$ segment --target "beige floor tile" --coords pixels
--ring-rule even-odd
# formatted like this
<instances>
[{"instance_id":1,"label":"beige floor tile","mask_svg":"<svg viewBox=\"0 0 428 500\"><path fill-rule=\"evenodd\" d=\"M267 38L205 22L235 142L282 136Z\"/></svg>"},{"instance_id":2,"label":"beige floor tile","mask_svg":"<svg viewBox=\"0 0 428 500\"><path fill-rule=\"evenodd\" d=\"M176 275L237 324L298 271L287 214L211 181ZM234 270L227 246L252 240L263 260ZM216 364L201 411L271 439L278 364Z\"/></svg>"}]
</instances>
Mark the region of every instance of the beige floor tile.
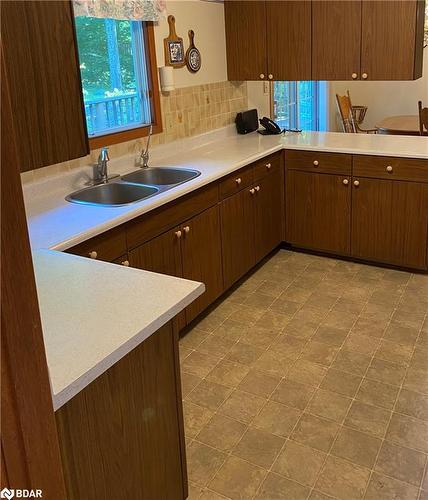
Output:
<instances>
[{"instance_id":1,"label":"beige floor tile","mask_svg":"<svg viewBox=\"0 0 428 500\"><path fill-rule=\"evenodd\" d=\"M307 446L304 446L293 441L288 441L277 460L272 468L273 471L296 481L304 485L313 486L326 456L324 453L313 449Z\"/></svg>"},{"instance_id":2,"label":"beige floor tile","mask_svg":"<svg viewBox=\"0 0 428 500\"><path fill-rule=\"evenodd\" d=\"M338 424L328 420L308 414L304 414L299 421L292 434L291 439L321 451L327 452L330 448L337 433L339 428Z\"/></svg>"},{"instance_id":3,"label":"beige floor tile","mask_svg":"<svg viewBox=\"0 0 428 500\"><path fill-rule=\"evenodd\" d=\"M214 313L216 317L226 319L234 312L238 309L239 306L227 300L223 300L217 304L212 312Z\"/></svg>"},{"instance_id":4,"label":"beige floor tile","mask_svg":"<svg viewBox=\"0 0 428 500\"><path fill-rule=\"evenodd\" d=\"M302 358L312 362L321 364L327 366L331 365L338 350L337 348L329 345L314 341L310 341L305 349L304 349Z\"/></svg>"},{"instance_id":5,"label":"beige floor tile","mask_svg":"<svg viewBox=\"0 0 428 500\"><path fill-rule=\"evenodd\" d=\"M332 455L348 460L354 463L371 469L374 464L382 442L380 439L358 431L344 427L342 427L335 442L331 451Z\"/></svg>"},{"instance_id":6,"label":"beige floor tile","mask_svg":"<svg viewBox=\"0 0 428 500\"><path fill-rule=\"evenodd\" d=\"M197 376L183 372L181 374L182 394L183 400L202 380L203 379Z\"/></svg>"},{"instance_id":7,"label":"beige floor tile","mask_svg":"<svg viewBox=\"0 0 428 500\"><path fill-rule=\"evenodd\" d=\"M197 350L202 353L217 357L222 357L226 355L230 350L235 343L235 341L230 340L224 337L210 335L198 346Z\"/></svg>"},{"instance_id":8,"label":"beige floor tile","mask_svg":"<svg viewBox=\"0 0 428 500\"><path fill-rule=\"evenodd\" d=\"M301 411L272 401L268 401L259 414L255 418L252 423L253 426L279 436L288 437L299 419L301 415Z\"/></svg>"},{"instance_id":9,"label":"beige floor tile","mask_svg":"<svg viewBox=\"0 0 428 500\"><path fill-rule=\"evenodd\" d=\"M299 338L283 334L278 336L271 346L270 349L281 354L286 358L292 360L296 360L305 345L306 341Z\"/></svg>"},{"instance_id":10,"label":"beige floor tile","mask_svg":"<svg viewBox=\"0 0 428 500\"><path fill-rule=\"evenodd\" d=\"M201 494L202 490L199 486L192 484L194 483L189 482L188 485L188 490L189 496L188 494L187 500L195 500L199 499Z\"/></svg>"},{"instance_id":11,"label":"beige floor tile","mask_svg":"<svg viewBox=\"0 0 428 500\"><path fill-rule=\"evenodd\" d=\"M212 335L218 337L223 337L227 339L232 341L236 341L240 339L245 334L249 327L231 319L227 319L211 333Z\"/></svg>"},{"instance_id":12,"label":"beige floor tile","mask_svg":"<svg viewBox=\"0 0 428 500\"><path fill-rule=\"evenodd\" d=\"M232 346L230 350L227 354L225 358L231 361L237 362L246 365L251 365L261 356L264 351L262 349L246 343L242 340Z\"/></svg>"},{"instance_id":13,"label":"beige floor tile","mask_svg":"<svg viewBox=\"0 0 428 500\"><path fill-rule=\"evenodd\" d=\"M211 490L205 488L198 498L198 500L223 500L228 498L230 497L225 497L225 496ZM189 498L188 498L187 500L193 500Z\"/></svg>"},{"instance_id":14,"label":"beige floor tile","mask_svg":"<svg viewBox=\"0 0 428 500\"><path fill-rule=\"evenodd\" d=\"M414 350L413 355L410 361L410 367L415 368L419 370L424 371L428 374L428 346L417 344Z\"/></svg>"},{"instance_id":15,"label":"beige floor tile","mask_svg":"<svg viewBox=\"0 0 428 500\"><path fill-rule=\"evenodd\" d=\"M422 453L395 445L385 441L382 446L376 465L376 471L413 485L419 487L424 471L426 460L426 456Z\"/></svg>"},{"instance_id":16,"label":"beige floor tile","mask_svg":"<svg viewBox=\"0 0 428 500\"><path fill-rule=\"evenodd\" d=\"M244 302L244 306L249 306L265 310L269 308L273 303L275 299L270 295L266 295L259 292L255 291L247 297L247 298Z\"/></svg>"},{"instance_id":17,"label":"beige floor tile","mask_svg":"<svg viewBox=\"0 0 428 500\"><path fill-rule=\"evenodd\" d=\"M278 337L280 330L274 328L274 329L265 328L258 325L252 325L248 329L242 337L242 341L248 344L255 346L259 348L264 349L268 348L274 341Z\"/></svg>"},{"instance_id":18,"label":"beige floor tile","mask_svg":"<svg viewBox=\"0 0 428 500\"><path fill-rule=\"evenodd\" d=\"M335 497L348 500L362 499L370 474L369 470L332 456L329 456L326 462L316 484L316 489Z\"/></svg>"},{"instance_id":19,"label":"beige floor tile","mask_svg":"<svg viewBox=\"0 0 428 500\"><path fill-rule=\"evenodd\" d=\"M295 302L302 304L309 298L312 293L311 288L296 285L293 283L286 289L283 296L289 300Z\"/></svg>"},{"instance_id":20,"label":"beige floor tile","mask_svg":"<svg viewBox=\"0 0 428 500\"><path fill-rule=\"evenodd\" d=\"M228 387L236 387L242 380L246 376L249 371L249 367L241 364L226 360L222 360L216 365L206 377L206 380L212 381Z\"/></svg>"},{"instance_id":21,"label":"beige floor tile","mask_svg":"<svg viewBox=\"0 0 428 500\"><path fill-rule=\"evenodd\" d=\"M290 318L299 310L302 305L300 302L295 302L288 299L282 296L274 300L274 301L270 306L270 310L281 314L286 316Z\"/></svg>"},{"instance_id":22,"label":"beige floor tile","mask_svg":"<svg viewBox=\"0 0 428 500\"><path fill-rule=\"evenodd\" d=\"M321 389L318 389L316 392L309 405L307 411L312 414L330 419L340 423L344 419L352 401L351 399L333 392Z\"/></svg>"},{"instance_id":23,"label":"beige floor tile","mask_svg":"<svg viewBox=\"0 0 428 500\"><path fill-rule=\"evenodd\" d=\"M222 414L246 423L250 422L266 403L266 399L251 394L236 390L230 396L221 406L218 411Z\"/></svg>"},{"instance_id":24,"label":"beige floor tile","mask_svg":"<svg viewBox=\"0 0 428 500\"><path fill-rule=\"evenodd\" d=\"M264 313L264 309L260 309L253 306L245 305L241 305L237 310L230 315L228 319L241 323L249 326L255 323Z\"/></svg>"},{"instance_id":25,"label":"beige floor tile","mask_svg":"<svg viewBox=\"0 0 428 500\"><path fill-rule=\"evenodd\" d=\"M305 303L305 306L307 306L327 311L333 306L338 299L338 294L331 295L331 294L324 293L320 291L313 292Z\"/></svg>"},{"instance_id":26,"label":"beige floor tile","mask_svg":"<svg viewBox=\"0 0 428 500\"><path fill-rule=\"evenodd\" d=\"M235 446L248 427L242 423L219 414L215 414L207 424L200 431L197 436L197 440L222 451L230 451Z\"/></svg>"},{"instance_id":27,"label":"beige floor tile","mask_svg":"<svg viewBox=\"0 0 428 500\"><path fill-rule=\"evenodd\" d=\"M359 314L363 309L365 304L365 300L361 300L360 298L345 297L341 297L334 306L339 310L342 310L346 314L350 313Z\"/></svg>"},{"instance_id":28,"label":"beige floor tile","mask_svg":"<svg viewBox=\"0 0 428 500\"><path fill-rule=\"evenodd\" d=\"M396 411L423 420L428 421L428 396L403 389L402 389L399 396L395 410Z\"/></svg>"},{"instance_id":29,"label":"beige floor tile","mask_svg":"<svg viewBox=\"0 0 428 500\"><path fill-rule=\"evenodd\" d=\"M230 394L232 389L217 383L205 380L202 380L198 386L187 396L187 400L191 401L196 404L210 409L215 410L223 403Z\"/></svg>"},{"instance_id":30,"label":"beige floor tile","mask_svg":"<svg viewBox=\"0 0 428 500\"><path fill-rule=\"evenodd\" d=\"M321 384L321 387L336 393L351 397L353 397L357 391L362 379L361 377L356 375L340 371L330 368L327 373Z\"/></svg>"},{"instance_id":31,"label":"beige floor tile","mask_svg":"<svg viewBox=\"0 0 428 500\"><path fill-rule=\"evenodd\" d=\"M284 333L292 335L303 339L307 339L311 337L319 326L320 322L319 320L314 320L302 318L295 317L289 321L286 325L284 329Z\"/></svg>"},{"instance_id":32,"label":"beige floor tile","mask_svg":"<svg viewBox=\"0 0 428 500\"><path fill-rule=\"evenodd\" d=\"M379 344L379 339L374 337L370 337L366 335L362 335L351 330L351 332L347 338L344 344L345 349L369 356L373 355L377 349Z\"/></svg>"},{"instance_id":33,"label":"beige floor tile","mask_svg":"<svg viewBox=\"0 0 428 500\"><path fill-rule=\"evenodd\" d=\"M420 421L404 415L393 413L392 417L386 436L387 440L399 445L411 448L415 450L419 450L425 453L428 453L428 422Z\"/></svg>"},{"instance_id":34,"label":"beige floor tile","mask_svg":"<svg viewBox=\"0 0 428 500\"><path fill-rule=\"evenodd\" d=\"M219 358L196 351L193 351L184 361L181 366L182 366L182 371L188 373L204 378L212 369L219 361Z\"/></svg>"},{"instance_id":35,"label":"beige floor tile","mask_svg":"<svg viewBox=\"0 0 428 500\"><path fill-rule=\"evenodd\" d=\"M180 348L194 349L200 345L202 341L206 339L209 334L209 332L201 330L196 327L189 331L180 339L179 344Z\"/></svg>"},{"instance_id":36,"label":"beige floor tile","mask_svg":"<svg viewBox=\"0 0 428 500\"><path fill-rule=\"evenodd\" d=\"M419 490L413 486L410 485L385 476L381 474L374 473L371 478L369 483L365 497L365 500L389 500L393 499L400 500L416 500L418 497Z\"/></svg>"},{"instance_id":37,"label":"beige floor tile","mask_svg":"<svg viewBox=\"0 0 428 500\"><path fill-rule=\"evenodd\" d=\"M271 329L275 329L279 331L284 329L288 323L291 317L279 313L274 311L268 310L259 318L255 324L262 327Z\"/></svg>"},{"instance_id":38,"label":"beige floor tile","mask_svg":"<svg viewBox=\"0 0 428 500\"><path fill-rule=\"evenodd\" d=\"M316 490L313 490L310 495L309 498L309 500L331 500L332 497L324 494Z\"/></svg>"},{"instance_id":39,"label":"beige floor tile","mask_svg":"<svg viewBox=\"0 0 428 500\"><path fill-rule=\"evenodd\" d=\"M403 387L410 390L422 393L428 396L428 372L418 367L411 366L408 370L405 379L403 383Z\"/></svg>"},{"instance_id":40,"label":"beige floor tile","mask_svg":"<svg viewBox=\"0 0 428 500\"><path fill-rule=\"evenodd\" d=\"M356 375L364 375L371 361L370 357L360 353L341 349L338 353L331 367L338 370Z\"/></svg>"},{"instance_id":41,"label":"beige floor tile","mask_svg":"<svg viewBox=\"0 0 428 500\"><path fill-rule=\"evenodd\" d=\"M209 488L232 499L238 499L240 500L252 498L256 493L261 483L266 475L266 471L261 468L251 464L236 457L230 456L221 468L214 479L209 484Z\"/></svg>"},{"instance_id":42,"label":"beige floor tile","mask_svg":"<svg viewBox=\"0 0 428 500\"><path fill-rule=\"evenodd\" d=\"M259 500L277 500L281 499L288 500L306 500L310 491L309 488L303 486L295 482L273 473L269 473L266 479L263 483L258 493L255 498Z\"/></svg>"},{"instance_id":43,"label":"beige floor tile","mask_svg":"<svg viewBox=\"0 0 428 500\"><path fill-rule=\"evenodd\" d=\"M387 409L392 409L396 400L399 391L398 387L389 385L373 380L367 379L363 379L361 385L355 398L360 401L372 405L380 406Z\"/></svg>"},{"instance_id":44,"label":"beige floor tile","mask_svg":"<svg viewBox=\"0 0 428 500\"><path fill-rule=\"evenodd\" d=\"M245 434L236 446L232 453L237 456L252 463L264 468L269 469L276 458L285 442L284 438L282 438L254 427L249 427Z\"/></svg>"},{"instance_id":45,"label":"beige floor tile","mask_svg":"<svg viewBox=\"0 0 428 500\"><path fill-rule=\"evenodd\" d=\"M412 356L413 348L409 346L402 345L383 339L380 344L375 354L375 357L381 359L392 362L398 364L406 366L408 365Z\"/></svg>"},{"instance_id":46,"label":"beige floor tile","mask_svg":"<svg viewBox=\"0 0 428 500\"><path fill-rule=\"evenodd\" d=\"M185 430L186 436L191 437L195 437L211 418L214 412L204 407L199 406L189 401L185 401L183 405L183 409Z\"/></svg>"},{"instance_id":47,"label":"beige floor tile","mask_svg":"<svg viewBox=\"0 0 428 500\"><path fill-rule=\"evenodd\" d=\"M288 285L287 281L286 283L271 281L265 281L258 287L256 291L261 294L268 295L274 298L278 298L285 290Z\"/></svg>"},{"instance_id":48,"label":"beige floor tile","mask_svg":"<svg viewBox=\"0 0 428 500\"><path fill-rule=\"evenodd\" d=\"M418 329L406 327L396 323L392 323L387 327L385 334L385 339L395 343L403 345L412 347L416 341L419 331Z\"/></svg>"},{"instance_id":49,"label":"beige floor tile","mask_svg":"<svg viewBox=\"0 0 428 500\"><path fill-rule=\"evenodd\" d=\"M291 368L293 364L293 360L291 360L282 354L272 350L270 348L263 353L257 361L253 364L252 368L262 371L273 376L277 376L282 377L286 376L288 372Z\"/></svg>"},{"instance_id":50,"label":"beige floor tile","mask_svg":"<svg viewBox=\"0 0 428 500\"><path fill-rule=\"evenodd\" d=\"M192 351L192 349L190 349L183 347L180 343L179 346L179 353L180 365L184 360L185 358L189 356Z\"/></svg>"},{"instance_id":51,"label":"beige floor tile","mask_svg":"<svg viewBox=\"0 0 428 500\"><path fill-rule=\"evenodd\" d=\"M248 373L242 380L239 385L239 389L243 391L251 393L261 397L268 398L279 383L282 378L272 376L254 369L251 369Z\"/></svg>"},{"instance_id":52,"label":"beige floor tile","mask_svg":"<svg viewBox=\"0 0 428 500\"><path fill-rule=\"evenodd\" d=\"M186 453L187 459L187 467L189 480L195 484L195 485L203 487L209 482L225 460L226 456L224 453L194 441L187 447Z\"/></svg>"},{"instance_id":53,"label":"beige floor tile","mask_svg":"<svg viewBox=\"0 0 428 500\"><path fill-rule=\"evenodd\" d=\"M395 363L374 358L371 363L366 375L367 378L375 380L386 383L391 385L400 386L403 380L406 373L406 368Z\"/></svg>"},{"instance_id":54,"label":"beige floor tile","mask_svg":"<svg viewBox=\"0 0 428 500\"><path fill-rule=\"evenodd\" d=\"M314 393L314 387L296 382L291 380L283 380L272 394L271 399L277 402L296 408L303 410L304 409Z\"/></svg>"},{"instance_id":55,"label":"beige floor tile","mask_svg":"<svg viewBox=\"0 0 428 500\"><path fill-rule=\"evenodd\" d=\"M221 324L224 320L224 319L221 315L217 315L214 313L209 313L196 323L195 327L199 330L206 331L204 332L210 333Z\"/></svg>"},{"instance_id":56,"label":"beige floor tile","mask_svg":"<svg viewBox=\"0 0 428 500\"><path fill-rule=\"evenodd\" d=\"M324 325L319 327L315 334L313 338L315 341L320 342L337 347L341 346L345 340L348 334L348 330L343 329L335 327L327 326Z\"/></svg>"},{"instance_id":57,"label":"beige floor tile","mask_svg":"<svg viewBox=\"0 0 428 500\"><path fill-rule=\"evenodd\" d=\"M369 405L355 400L352 404L344 423L345 425L360 431L368 433L377 437L384 437L390 418L391 412L384 409Z\"/></svg>"},{"instance_id":58,"label":"beige floor tile","mask_svg":"<svg viewBox=\"0 0 428 500\"><path fill-rule=\"evenodd\" d=\"M287 377L292 380L314 386L318 386L327 373L328 368L324 366L301 359L298 359L292 366L288 373Z\"/></svg>"},{"instance_id":59,"label":"beige floor tile","mask_svg":"<svg viewBox=\"0 0 428 500\"><path fill-rule=\"evenodd\" d=\"M363 312L357 320L353 328L353 333L367 336L373 338L382 338L389 321L389 314L384 314L380 315L375 313Z\"/></svg>"},{"instance_id":60,"label":"beige floor tile","mask_svg":"<svg viewBox=\"0 0 428 500\"><path fill-rule=\"evenodd\" d=\"M333 307L328 313L322 323L323 326L327 326L340 329L349 330L354 324L357 319L358 315L350 313L344 314L342 310L340 310L335 307Z\"/></svg>"}]
</instances>

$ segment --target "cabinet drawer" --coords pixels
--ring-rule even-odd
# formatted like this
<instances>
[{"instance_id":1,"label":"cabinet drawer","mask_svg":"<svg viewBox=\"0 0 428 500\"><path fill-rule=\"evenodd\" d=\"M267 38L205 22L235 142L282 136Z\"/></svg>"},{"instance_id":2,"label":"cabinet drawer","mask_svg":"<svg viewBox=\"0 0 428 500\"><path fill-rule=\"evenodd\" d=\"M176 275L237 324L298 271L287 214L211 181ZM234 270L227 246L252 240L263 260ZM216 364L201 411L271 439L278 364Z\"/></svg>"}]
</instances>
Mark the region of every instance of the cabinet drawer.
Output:
<instances>
[{"instance_id":1,"label":"cabinet drawer","mask_svg":"<svg viewBox=\"0 0 428 500\"><path fill-rule=\"evenodd\" d=\"M220 181L220 195L221 199L225 198L234 194L238 192L245 187L250 186L253 182L253 166L251 165L243 168L229 175Z\"/></svg>"},{"instance_id":2,"label":"cabinet drawer","mask_svg":"<svg viewBox=\"0 0 428 500\"><path fill-rule=\"evenodd\" d=\"M127 254L126 236L124 227L121 226L93 238L67 250L67 253L88 257L95 258L103 261L112 262Z\"/></svg>"},{"instance_id":3,"label":"cabinet drawer","mask_svg":"<svg viewBox=\"0 0 428 500\"><path fill-rule=\"evenodd\" d=\"M389 157L367 156L354 156L353 165L353 175L362 177L388 179L393 180L400 180L422 182L428 182L428 160L418 159L412 159Z\"/></svg>"},{"instance_id":4,"label":"cabinet drawer","mask_svg":"<svg viewBox=\"0 0 428 500\"><path fill-rule=\"evenodd\" d=\"M254 164L254 177L255 181L256 181L261 179L270 173L276 172L280 169L281 165L281 153L276 153L260 160Z\"/></svg>"},{"instance_id":5,"label":"cabinet drawer","mask_svg":"<svg viewBox=\"0 0 428 500\"><path fill-rule=\"evenodd\" d=\"M285 165L288 170L297 170L311 172L351 175L352 156L347 154L329 153L323 153L308 151L301 151L287 150L285 153Z\"/></svg>"}]
</instances>

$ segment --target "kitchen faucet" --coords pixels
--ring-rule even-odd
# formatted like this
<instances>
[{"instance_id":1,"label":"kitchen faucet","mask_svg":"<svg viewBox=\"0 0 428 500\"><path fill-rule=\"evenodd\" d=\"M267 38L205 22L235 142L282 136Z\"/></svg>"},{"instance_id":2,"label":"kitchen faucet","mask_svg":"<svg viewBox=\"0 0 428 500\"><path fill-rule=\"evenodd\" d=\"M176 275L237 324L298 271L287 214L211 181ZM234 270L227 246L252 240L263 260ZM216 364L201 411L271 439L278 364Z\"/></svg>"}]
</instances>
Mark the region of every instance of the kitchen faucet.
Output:
<instances>
[{"instance_id":1,"label":"kitchen faucet","mask_svg":"<svg viewBox=\"0 0 428 500\"><path fill-rule=\"evenodd\" d=\"M94 177L92 181L88 182L89 185L106 184L109 180L120 176L116 175L118 174L108 175L108 163L110 159L109 156L107 147L103 147L100 151L97 162L94 166Z\"/></svg>"},{"instance_id":2,"label":"kitchen faucet","mask_svg":"<svg viewBox=\"0 0 428 500\"><path fill-rule=\"evenodd\" d=\"M148 138L145 149L142 151L140 157L142 161L142 165L140 165L140 168L148 168L149 156L149 146L153 128L152 124L150 124L148 136Z\"/></svg>"}]
</instances>

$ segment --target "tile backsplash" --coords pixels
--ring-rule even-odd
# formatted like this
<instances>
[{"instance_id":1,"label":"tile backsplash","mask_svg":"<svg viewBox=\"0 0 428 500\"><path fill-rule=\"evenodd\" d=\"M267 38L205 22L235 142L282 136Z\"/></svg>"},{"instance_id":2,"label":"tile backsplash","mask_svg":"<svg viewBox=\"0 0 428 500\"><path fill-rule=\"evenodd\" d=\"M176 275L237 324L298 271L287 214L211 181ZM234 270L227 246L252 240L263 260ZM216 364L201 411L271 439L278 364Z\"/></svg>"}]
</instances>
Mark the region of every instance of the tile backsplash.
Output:
<instances>
[{"instance_id":1,"label":"tile backsplash","mask_svg":"<svg viewBox=\"0 0 428 500\"><path fill-rule=\"evenodd\" d=\"M237 112L247 109L248 103L246 82L233 82L225 81L181 88L167 93L161 93L161 108L163 129L162 133L153 135L151 144L156 145L169 143L175 140L196 135L233 124ZM89 156L23 173L21 177L23 182L31 182L51 175L55 175L65 171L93 164L98 156L100 150L93 150ZM110 157L117 157L135 152L143 147L144 139L140 139L109 146Z\"/></svg>"}]
</instances>

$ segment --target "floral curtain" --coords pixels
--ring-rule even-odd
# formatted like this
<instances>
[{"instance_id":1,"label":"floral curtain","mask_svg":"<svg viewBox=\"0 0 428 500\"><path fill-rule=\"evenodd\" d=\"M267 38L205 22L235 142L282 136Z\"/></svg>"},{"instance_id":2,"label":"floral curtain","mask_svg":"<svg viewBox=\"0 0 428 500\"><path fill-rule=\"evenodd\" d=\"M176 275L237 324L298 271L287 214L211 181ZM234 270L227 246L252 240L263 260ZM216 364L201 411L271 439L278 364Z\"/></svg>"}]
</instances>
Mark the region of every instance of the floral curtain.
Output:
<instances>
[{"instance_id":1,"label":"floral curtain","mask_svg":"<svg viewBox=\"0 0 428 500\"><path fill-rule=\"evenodd\" d=\"M102 18L108 18L122 20L153 21L157 21L161 16L164 17L166 12L166 0L74 0L74 12L76 17L80 16Z\"/></svg>"}]
</instances>

